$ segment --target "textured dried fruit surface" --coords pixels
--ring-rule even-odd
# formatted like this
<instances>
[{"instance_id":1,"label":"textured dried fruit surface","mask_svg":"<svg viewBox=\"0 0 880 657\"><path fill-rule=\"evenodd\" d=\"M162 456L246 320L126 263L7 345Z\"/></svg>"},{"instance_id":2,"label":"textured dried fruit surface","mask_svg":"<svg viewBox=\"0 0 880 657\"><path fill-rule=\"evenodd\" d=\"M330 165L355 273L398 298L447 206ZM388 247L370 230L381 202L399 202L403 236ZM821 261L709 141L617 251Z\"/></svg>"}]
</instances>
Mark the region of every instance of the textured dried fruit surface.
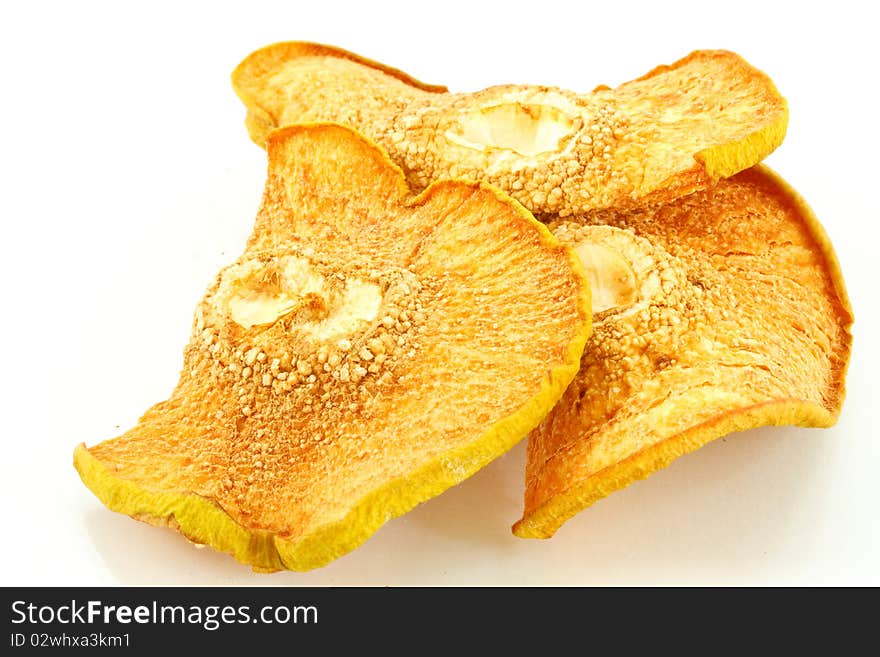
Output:
<instances>
[{"instance_id":1,"label":"textured dried fruit surface","mask_svg":"<svg viewBox=\"0 0 880 657\"><path fill-rule=\"evenodd\" d=\"M787 105L768 77L731 52L700 50L671 65L658 67L637 80L583 94L546 86L495 86L476 93L446 94L445 88L424 85L397 71L336 48L294 41L266 47L248 56L233 73L233 85L248 109L247 125L254 141L261 145L274 127L305 121L334 121L351 125L381 144L404 170L411 185L419 190L438 178L450 177L496 184L532 211L567 216L605 208L619 209L675 199L756 164L781 143L787 124Z\"/></svg>"},{"instance_id":2,"label":"textured dried fruit surface","mask_svg":"<svg viewBox=\"0 0 880 657\"><path fill-rule=\"evenodd\" d=\"M557 237L589 256L601 248L605 258L585 258L586 268L604 267L618 273L605 281L605 308L595 308L594 333L586 348L578 374L555 409L529 436L524 514L513 530L521 537L549 537L569 518L598 499L665 466L675 458L729 432L775 423L825 427L835 423L844 397L844 379L850 352L852 315L837 262L823 229L798 195L766 167L756 167L721 182L713 189L659 208L631 213L608 212L585 221L557 220L552 226Z\"/></svg>"},{"instance_id":3,"label":"textured dried fruit surface","mask_svg":"<svg viewBox=\"0 0 880 657\"><path fill-rule=\"evenodd\" d=\"M179 383L171 398L148 410L136 427L117 438L75 451L75 463L84 481L108 507L151 523L174 527L194 542L214 546L261 570L307 569L319 566L358 546L385 522L471 475L528 433L559 398L576 371L590 325L589 294L576 257L521 207L494 190L462 183L439 182L414 198L400 170L376 146L340 125L293 126L271 136L269 176L262 207L244 255L220 273L197 309Z\"/></svg>"}]
</instances>

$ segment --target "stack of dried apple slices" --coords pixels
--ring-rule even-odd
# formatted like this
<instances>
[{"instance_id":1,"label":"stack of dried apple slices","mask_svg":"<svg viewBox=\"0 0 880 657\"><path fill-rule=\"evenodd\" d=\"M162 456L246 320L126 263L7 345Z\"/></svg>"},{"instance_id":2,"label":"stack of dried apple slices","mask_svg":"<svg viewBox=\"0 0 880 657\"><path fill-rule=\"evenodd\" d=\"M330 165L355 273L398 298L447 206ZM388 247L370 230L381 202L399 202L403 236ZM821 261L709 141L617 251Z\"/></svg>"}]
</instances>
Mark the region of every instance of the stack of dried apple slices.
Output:
<instances>
[{"instance_id":1,"label":"stack of dried apple slices","mask_svg":"<svg viewBox=\"0 0 880 657\"><path fill-rule=\"evenodd\" d=\"M75 464L87 486L111 509L178 530L192 541L226 551L259 570L314 569L355 548L387 521L461 481L529 434L524 516L513 528L518 537L547 537L585 506L728 432L769 424L831 426L840 412L850 348L852 315L837 260L820 224L797 193L759 162L784 139L788 107L768 77L731 52L704 50L617 87L580 94L548 87L505 85L457 95L341 49L299 42L272 45L248 56L232 75L235 89L245 103L250 136L269 151L269 173L262 206L243 256L221 272L197 309L179 385L170 398L149 410L135 428L117 438L75 452Z\"/></svg>"}]
</instances>

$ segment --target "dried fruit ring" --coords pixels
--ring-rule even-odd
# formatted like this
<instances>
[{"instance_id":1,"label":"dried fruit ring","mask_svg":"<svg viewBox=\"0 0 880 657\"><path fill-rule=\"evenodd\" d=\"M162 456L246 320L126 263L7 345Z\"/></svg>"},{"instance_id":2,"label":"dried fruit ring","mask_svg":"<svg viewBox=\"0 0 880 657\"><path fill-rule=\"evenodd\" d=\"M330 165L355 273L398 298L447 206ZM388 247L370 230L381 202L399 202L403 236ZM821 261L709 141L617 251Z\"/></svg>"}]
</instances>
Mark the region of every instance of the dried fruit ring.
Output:
<instances>
[{"instance_id":1,"label":"dried fruit ring","mask_svg":"<svg viewBox=\"0 0 880 657\"><path fill-rule=\"evenodd\" d=\"M326 124L288 127L269 137L269 173L264 202L244 256L221 272L198 308L179 384L169 399L148 410L136 427L115 439L75 450L75 464L84 482L110 508L154 524L173 526L195 543L208 544L262 570L316 568L356 547L387 521L466 478L518 441L549 411L573 377L590 328L589 292L576 257L520 206L498 191L459 182L439 182L415 197L385 153L346 127Z\"/></svg>"},{"instance_id":2,"label":"dried fruit ring","mask_svg":"<svg viewBox=\"0 0 880 657\"><path fill-rule=\"evenodd\" d=\"M665 206L627 213L608 212L579 224L565 218L553 231L581 255L598 298L607 304L594 318L594 332L582 359L581 369L558 405L530 435L527 458L525 511L514 532L521 537L550 537L567 519L604 496L669 464L672 460L730 432L766 425L830 426L836 419L843 403L845 374L850 355L852 313L835 256L821 226L801 198L771 170L758 166L721 182L713 189Z\"/></svg>"},{"instance_id":3,"label":"dried fruit ring","mask_svg":"<svg viewBox=\"0 0 880 657\"><path fill-rule=\"evenodd\" d=\"M673 200L758 163L782 142L788 121L787 104L768 77L735 54L727 51L700 51L611 89L602 85L587 95L547 86L500 85L474 93L448 93L444 87L425 85L399 71L337 48L299 41L271 45L249 55L233 72L233 85L248 109L247 123L252 139L262 146L268 133L276 127L304 121L336 121L354 127L382 145L405 171L410 184L419 190L437 179L450 177L490 183L502 188L533 212L568 216L608 208L619 209Z\"/></svg>"}]
</instances>

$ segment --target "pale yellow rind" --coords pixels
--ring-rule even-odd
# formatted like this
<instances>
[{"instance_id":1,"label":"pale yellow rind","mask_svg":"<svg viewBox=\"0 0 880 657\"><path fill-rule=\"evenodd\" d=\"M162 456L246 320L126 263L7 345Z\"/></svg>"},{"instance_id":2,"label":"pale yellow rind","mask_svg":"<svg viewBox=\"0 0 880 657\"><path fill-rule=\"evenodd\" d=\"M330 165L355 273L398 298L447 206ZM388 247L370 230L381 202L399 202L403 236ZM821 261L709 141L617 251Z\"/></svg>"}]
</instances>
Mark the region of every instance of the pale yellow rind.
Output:
<instances>
[{"instance_id":1,"label":"pale yellow rind","mask_svg":"<svg viewBox=\"0 0 880 657\"><path fill-rule=\"evenodd\" d=\"M827 427L833 425L837 419L820 405L793 400L768 403L730 413L676 435L595 474L586 481L553 498L513 526L513 533L520 538L550 538L568 520L600 499L666 467L674 460L696 450L714 440L734 432L768 425L793 425L805 427Z\"/></svg>"},{"instance_id":2,"label":"pale yellow rind","mask_svg":"<svg viewBox=\"0 0 880 657\"><path fill-rule=\"evenodd\" d=\"M789 114L786 103L784 112L774 121L740 140L719 144L695 154L695 159L700 162L709 178L714 181L731 176L761 161L776 149L783 141L787 130Z\"/></svg>"},{"instance_id":3,"label":"pale yellow rind","mask_svg":"<svg viewBox=\"0 0 880 657\"><path fill-rule=\"evenodd\" d=\"M238 560L266 570L278 570L284 567L273 544L273 536L267 532L249 531L237 524L218 506L205 498L192 494L180 494L147 490L113 475L110 469L93 456L83 443L74 450L74 465L84 483L106 507L114 511L131 516L158 526L170 526L177 529L193 543L210 545L220 551L230 553Z\"/></svg>"}]
</instances>

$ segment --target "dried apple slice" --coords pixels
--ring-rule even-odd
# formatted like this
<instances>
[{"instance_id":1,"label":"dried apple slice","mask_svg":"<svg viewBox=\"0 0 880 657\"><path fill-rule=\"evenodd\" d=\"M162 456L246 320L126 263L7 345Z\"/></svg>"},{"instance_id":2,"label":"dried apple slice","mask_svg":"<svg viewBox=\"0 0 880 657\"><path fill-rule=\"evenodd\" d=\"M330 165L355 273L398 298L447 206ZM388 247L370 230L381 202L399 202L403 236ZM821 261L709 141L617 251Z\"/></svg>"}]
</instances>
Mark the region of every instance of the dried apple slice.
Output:
<instances>
[{"instance_id":1,"label":"dried apple slice","mask_svg":"<svg viewBox=\"0 0 880 657\"><path fill-rule=\"evenodd\" d=\"M787 124L787 106L770 79L731 51L697 51L671 65L657 67L640 78L611 89L603 86L586 95L546 86L503 85L474 93L448 94L445 88L422 84L399 71L336 48L309 43L291 42L272 45L252 53L233 71L233 87L248 108L247 125L253 140L262 146L269 131L281 125L304 121L334 121L351 125L384 146L406 173L410 185L419 190L438 178L453 177L496 184L532 211L566 216L606 208L618 209L674 200L760 162L782 142Z\"/></svg>"},{"instance_id":2,"label":"dried apple slice","mask_svg":"<svg viewBox=\"0 0 880 657\"><path fill-rule=\"evenodd\" d=\"M548 538L569 518L599 499L669 464L672 460L730 432L766 425L831 426L837 419L844 397L844 380L850 353L852 315L837 260L821 225L797 193L769 169L760 165L721 182L715 188L662 207L630 213L608 212L584 222L555 221L553 233L582 257L596 300L593 335L582 358L580 371L550 415L529 435L524 514L513 530L518 536Z\"/></svg>"},{"instance_id":3,"label":"dried apple slice","mask_svg":"<svg viewBox=\"0 0 880 657\"><path fill-rule=\"evenodd\" d=\"M269 137L269 176L262 208L244 254L218 276L197 309L179 384L169 399L151 408L133 429L116 438L75 450L74 463L86 485L111 509L153 524L171 526L196 543L209 545L261 570L316 568L355 548L386 522L474 473L526 435L556 402L576 371L590 325L589 292L576 257L520 206L501 193L482 186L439 181L414 198L401 172L380 149L345 127L325 124L284 128Z\"/></svg>"}]
</instances>

